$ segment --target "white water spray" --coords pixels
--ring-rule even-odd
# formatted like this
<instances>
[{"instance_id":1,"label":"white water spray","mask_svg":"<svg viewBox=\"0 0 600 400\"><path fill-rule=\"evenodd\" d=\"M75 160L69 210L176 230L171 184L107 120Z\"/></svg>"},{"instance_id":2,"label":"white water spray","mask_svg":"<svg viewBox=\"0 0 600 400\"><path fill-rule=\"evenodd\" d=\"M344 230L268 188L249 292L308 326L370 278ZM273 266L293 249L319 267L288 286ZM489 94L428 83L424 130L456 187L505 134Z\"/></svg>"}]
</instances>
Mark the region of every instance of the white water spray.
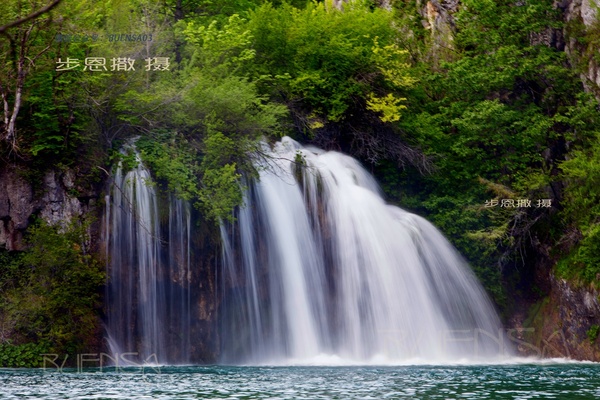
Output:
<instances>
[{"instance_id":1,"label":"white water spray","mask_svg":"<svg viewBox=\"0 0 600 400\"><path fill-rule=\"evenodd\" d=\"M374 180L355 159L338 153L303 147L289 138L285 138L272 149L265 148L273 159L259 165L260 181L251 185L245 196L246 206L238 212L239 230L221 228L224 245L224 274L231 286L224 294L222 321L222 354L224 362L263 363L308 363L321 357L333 356L359 363L373 361L405 363L408 359L426 362L452 362L460 359L483 360L500 359L507 351L498 318L487 296L466 264L449 243L432 225L422 218L385 203Z\"/></svg>"}]
</instances>

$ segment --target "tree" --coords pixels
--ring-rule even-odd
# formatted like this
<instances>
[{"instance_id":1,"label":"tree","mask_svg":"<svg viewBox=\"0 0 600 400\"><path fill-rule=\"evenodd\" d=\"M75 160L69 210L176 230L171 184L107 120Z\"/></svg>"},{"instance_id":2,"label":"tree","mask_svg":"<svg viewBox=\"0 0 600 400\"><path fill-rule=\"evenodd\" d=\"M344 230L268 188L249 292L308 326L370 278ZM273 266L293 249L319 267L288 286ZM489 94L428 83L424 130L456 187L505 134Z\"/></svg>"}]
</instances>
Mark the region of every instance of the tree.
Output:
<instances>
[{"instance_id":1,"label":"tree","mask_svg":"<svg viewBox=\"0 0 600 400\"><path fill-rule=\"evenodd\" d=\"M24 2L19 0L3 2L0 23L7 22L3 26L5 30L0 37L0 60L3 64L0 74L0 93L3 105L3 117L0 123L0 142L22 157L30 153L35 154L47 148L56 153L60 150L64 151L71 141L70 136L76 137L74 126L81 128L82 121L81 114L77 115L75 104L82 88L72 83L78 79L77 72L62 73L56 70L58 60L83 56L89 43L66 43L58 40L57 34L70 34L75 32L83 36L89 32L93 15L92 4L87 0L70 1L69 8L55 1L45 6L41 1ZM76 26L73 21L75 14L79 18ZM27 110L27 115L22 115L23 110Z\"/></svg>"},{"instance_id":2,"label":"tree","mask_svg":"<svg viewBox=\"0 0 600 400\"><path fill-rule=\"evenodd\" d=\"M389 158L401 164L408 163L427 169L427 161L421 152L407 144L402 134L395 129L395 122L400 120L408 105L407 94L416 81L412 73L407 52L399 46L391 12L380 8L373 8L369 2L355 1L334 7L331 2L309 4L302 9L286 4L279 7L266 4L249 13L248 25L252 35L252 47L256 52L256 61L252 66L252 72L262 93L268 94L272 100L286 104L291 112L296 136L325 148L343 150L374 164Z\"/></svg>"},{"instance_id":3,"label":"tree","mask_svg":"<svg viewBox=\"0 0 600 400\"><path fill-rule=\"evenodd\" d=\"M49 4L37 10L26 16L6 24L0 27L0 34L4 34L7 29L23 24L33 19L37 18L43 14L48 12L59 4L63 0L54 0Z\"/></svg>"},{"instance_id":4,"label":"tree","mask_svg":"<svg viewBox=\"0 0 600 400\"><path fill-rule=\"evenodd\" d=\"M24 4L14 1L4 5L2 15L15 21L6 23L1 27L0 31L7 40L0 43L0 60L6 68L0 82L0 93L2 97L4 114L2 129L3 133L2 140L9 143L13 150L17 149L17 135L16 122L24 100L24 88L27 77L36 66L36 62L50 49L54 36L47 33L55 30L50 10L59 3L55 2L36 11L38 4Z\"/></svg>"}]
</instances>

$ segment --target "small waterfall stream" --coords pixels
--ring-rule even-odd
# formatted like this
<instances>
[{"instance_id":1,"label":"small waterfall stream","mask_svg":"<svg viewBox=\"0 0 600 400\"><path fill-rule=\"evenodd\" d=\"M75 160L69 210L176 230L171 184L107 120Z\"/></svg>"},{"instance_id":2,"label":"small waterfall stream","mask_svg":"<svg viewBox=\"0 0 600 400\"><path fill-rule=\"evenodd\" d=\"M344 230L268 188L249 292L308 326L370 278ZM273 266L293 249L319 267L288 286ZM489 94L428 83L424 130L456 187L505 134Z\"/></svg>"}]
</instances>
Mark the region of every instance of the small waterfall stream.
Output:
<instances>
[{"instance_id":1,"label":"small waterfall stream","mask_svg":"<svg viewBox=\"0 0 600 400\"><path fill-rule=\"evenodd\" d=\"M157 362L185 363L190 355L190 273L191 211L188 203L173 197L167 199L167 223L161 223L159 198L148 171L136 151L137 167L125 172L121 163L114 173L112 188L106 199L106 226L105 237L108 265L108 280L106 296L107 312L106 328L111 354L138 353L139 359ZM134 148L130 145L124 150Z\"/></svg>"},{"instance_id":2,"label":"small waterfall stream","mask_svg":"<svg viewBox=\"0 0 600 400\"><path fill-rule=\"evenodd\" d=\"M245 207L239 210L237 228L222 226L224 277L230 284L224 291L222 318L222 362L247 363L309 363L333 357L356 362L447 362L462 359L491 359L500 357L506 350L498 319L491 303L469 268L445 238L432 225L422 218L385 203L376 182L356 160L339 153L304 147L287 137L271 149L264 147L273 159L259 163L260 181L250 184L245 194Z\"/></svg>"}]
</instances>

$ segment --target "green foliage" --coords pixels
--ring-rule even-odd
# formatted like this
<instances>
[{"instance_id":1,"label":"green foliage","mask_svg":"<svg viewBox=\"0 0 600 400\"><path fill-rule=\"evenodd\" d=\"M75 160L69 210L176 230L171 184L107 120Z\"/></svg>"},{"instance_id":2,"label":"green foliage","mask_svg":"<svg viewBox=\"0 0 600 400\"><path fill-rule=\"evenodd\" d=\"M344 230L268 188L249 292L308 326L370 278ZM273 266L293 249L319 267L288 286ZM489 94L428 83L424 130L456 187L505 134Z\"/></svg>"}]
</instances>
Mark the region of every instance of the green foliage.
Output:
<instances>
[{"instance_id":1,"label":"green foliage","mask_svg":"<svg viewBox=\"0 0 600 400\"><path fill-rule=\"evenodd\" d=\"M69 353L85 350L94 337L99 323L96 313L99 306L99 290L105 279L102 266L86 249L86 224L73 224L64 230L39 221L28 229L27 241L30 247L18 257L14 257L8 266L4 265L2 269L11 271L9 275L2 278L2 295L0 299L0 315L4 328L9 327L8 337L14 338L16 344L37 343L51 343L54 350ZM7 347L3 349L8 353L12 351L13 363L16 357L27 361L33 345L29 347L17 348Z\"/></svg>"},{"instance_id":2,"label":"green foliage","mask_svg":"<svg viewBox=\"0 0 600 400\"><path fill-rule=\"evenodd\" d=\"M91 28L93 17L91 10L93 2L86 0L76 0L66 6L64 2L49 12L7 30L0 41L0 60L5 68L0 69L0 81L5 82L0 87L5 103L3 120L16 116L17 125L12 150L22 158L58 162L71 163L78 149L91 136L85 130L89 125L90 120L84 104L85 92L79 82L85 79L85 75L75 71L56 71L58 58L64 60L68 57L82 61L91 47L89 43L59 43L55 41L56 34L81 34L86 30ZM3 3L0 13L0 25L26 15L46 5L43 1L34 0L26 3L10 0ZM77 16L77 24L66 23ZM4 134L4 123L0 130Z\"/></svg>"},{"instance_id":3,"label":"green foliage","mask_svg":"<svg viewBox=\"0 0 600 400\"><path fill-rule=\"evenodd\" d=\"M250 46L252 37L244 20L234 14L222 28L218 28L217 22L213 22L207 27L190 22L183 32L189 45L191 58L184 71L182 79L194 85L187 84L184 89L181 104L175 108L176 120L188 130L205 133L209 130L217 130L231 137L245 136L253 140L267 134L279 132L279 120L287 114L285 108L279 105L268 103L266 97L259 95L255 82L250 80L245 71L254 60L255 52Z\"/></svg>"},{"instance_id":4,"label":"green foliage","mask_svg":"<svg viewBox=\"0 0 600 400\"><path fill-rule=\"evenodd\" d=\"M279 120L287 113L284 108L275 104L267 104L264 97L258 96L255 84L242 77L230 76L220 79L198 72L189 77L195 82L195 86L185 93L185 97L176 109L176 121L187 131L199 130L204 134L208 128L218 130L232 137L246 136L250 139L256 139L267 133L279 133Z\"/></svg>"},{"instance_id":5,"label":"green foliage","mask_svg":"<svg viewBox=\"0 0 600 400\"><path fill-rule=\"evenodd\" d=\"M557 265L557 272L560 276L584 283L598 285L600 281L600 147L600 120L598 116L598 103L594 100L582 95L578 100L577 105L569 108L567 112L557 120L562 124L571 124L577 128L567 137L572 141L574 149L570 153L568 159L560 163L561 179L565 182L563 218L570 226L569 231L575 230L581 234L580 240L574 243L567 237L573 248L569 254L563 257Z\"/></svg>"},{"instance_id":6,"label":"green foliage","mask_svg":"<svg viewBox=\"0 0 600 400\"><path fill-rule=\"evenodd\" d=\"M592 325L588 330L586 333L587 336L590 341L590 343L593 343L597 338L600 332L600 326L598 325Z\"/></svg>"},{"instance_id":7,"label":"green foliage","mask_svg":"<svg viewBox=\"0 0 600 400\"><path fill-rule=\"evenodd\" d=\"M599 223L592 226L583 232L584 236L579 245L579 248L576 254L576 263L582 263L585 267L584 271L580 275L583 280L587 282L593 282L600 285L600 223Z\"/></svg>"},{"instance_id":8,"label":"green foliage","mask_svg":"<svg viewBox=\"0 0 600 400\"><path fill-rule=\"evenodd\" d=\"M577 283L588 284L592 284L597 287L600 285L600 222L591 226L582 232L583 237L569 254L558 262L556 266L556 272L559 277L571 280Z\"/></svg>"},{"instance_id":9,"label":"green foliage","mask_svg":"<svg viewBox=\"0 0 600 400\"><path fill-rule=\"evenodd\" d=\"M193 21L188 22L182 32L187 43L186 51L191 56L175 79L179 87L178 100L165 107L170 113L167 124L158 125L167 130L170 124L181 134L156 135L157 129L152 130L155 134L142 137L138 142L144 160L159 179L166 181L169 189L182 198L193 200L207 218L216 222L225 219L231 219L233 208L242 204L240 179L242 175L256 176L248 154L254 149L255 143L265 135L280 134L280 122L287 113L285 107L268 101L266 97L258 94L257 86L245 72L253 61L255 53L250 44L252 38L245 20L234 14L222 25L215 21L206 26Z\"/></svg>"},{"instance_id":10,"label":"green foliage","mask_svg":"<svg viewBox=\"0 0 600 400\"><path fill-rule=\"evenodd\" d=\"M197 61L207 68L214 74L218 71L227 74L231 73L236 74L238 69L251 62L255 56L255 51L249 47L252 39L252 35L246 26L245 21L236 14L230 17L225 25L220 29L217 21L213 21L207 26L198 25L193 21L189 22L183 32L188 42L193 45L199 46L199 55L197 55Z\"/></svg>"},{"instance_id":11,"label":"green foliage","mask_svg":"<svg viewBox=\"0 0 600 400\"><path fill-rule=\"evenodd\" d=\"M198 167L194 150L189 145L180 135L164 133L160 133L152 137L149 136L140 138L136 143L137 148L141 151L143 160L155 174L157 178L166 182L170 192L183 199L191 200L198 196L199 188L197 175L198 171Z\"/></svg>"},{"instance_id":12,"label":"green foliage","mask_svg":"<svg viewBox=\"0 0 600 400\"><path fill-rule=\"evenodd\" d=\"M111 164L121 164L125 172L129 171L136 168L138 164L138 161L135 153L132 148L128 148L125 153L120 151L112 150L109 156L109 160Z\"/></svg>"},{"instance_id":13,"label":"green foliage","mask_svg":"<svg viewBox=\"0 0 600 400\"><path fill-rule=\"evenodd\" d=\"M172 134L156 134L151 140L149 137L141 138L136 142L137 147L141 150L143 159L159 180L166 183L169 191L179 197L188 200L194 201L198 209L202 212L206 219L218 223L223 220L231 220L233 216L233 209L242 204L242 197L241 176L237 162L239 160L243 166L242 170L248 175L252 175L254 171L252 165L247 161L244 152L247 147L243 143L238 143L219 132L212 131L207 134L202 142L201 149L195 149L190 142L180 135Z\"/></svg>"},{"instance_id":14,"label":"green foliage","mask_svg":"<svg viewBox=\"0 0 600 400\"><path fill-rule=\"evenodd\" d=\"M566 156L565 141L589 138L591 124L597 111L592 101L581 96L582 88L575 74L567 66L564 53L542 43L542 39L549 28L561 28L561 16L548 0L529 0L517 5L513 2L470 0L461 3L454 20L454 38L440 46L416 25L404 14L398 14L397 19L410 26L414 35L403 37L403 47L411 50L419 84L406 94L410 105L399 122L402 131L434 161L432 175L420 178L408 173L412 196L407 204L425 212L444 232L467 258L498 305L509 305L502 284L513 270L523 277L528 277L527 267L544 256L539 244L560 240L562 221L554 216L557 208L571 208L557 193L558 162ZM532 199L533 208L483 208L487 199ZM535 199L550 198L554 209L536 209ZM566 168L580 169L580 160L565 163ZM587 186L572 197L588 198L591 205L595 197L582 196ZM404 12L411 10L409 6L396 6ZM451 47L450 53L438 49L444 46Z\"/></svg>"},{"instance_id":15,"label":"green foliage","mask_svg":"<svg viewBox=\"0 0 600 400\"><path fill-rule=\"evenodd\" d=\"M48 353L50 350L50 345L44 341L39 343L29 343L18 345L13 345L9 343L0 343L0 368L38 368L43 366L42 363L43 359L42 354Z\"/></svg>"},{"instance_id":16,"label":"green foliage","mask_svg":"<svg viewBox=\"0 0 600 400\"><path fill-rule=\"evenodd\" d=\"M579 222L580 226L585 229L591 224L600 222L600 192L598 189L600 186L600 146L596 145L585 150L576 150L571 153L571 158L560 165L565 179L569 184L565 192L566 198L565 206L568 213L572 218ZM600 130L598 137L600 139Z\"/></svg>"},{"instance_id":17,"label":"green foliage","mask_svg":"<svg viewBox=\"0 0 600 400\"><path fill-rule=\"evenodd\" d=\"M509 238L504 229L495 225L493 221L494 216L481 207L473 206L474 200L466 195L460 196L455 194L441 197L433 195L421 202L432 223L442 230L449 239L457 248L461 254L466 255L475 273L481 281L499 308L504 309L508 306L508 300L502 284L502 270L498 261L500 250L508 244Z\"/></svg>"},{"instance_id":18,"label":"green foliage","mask_svg":"<svg viewBox=\"0 0 600 400\"><path fill-rule=\"evenodd\" d=\"M17 252L9 252L0 248L0 293L4 292L12 288L20 286L24 284L24 275L22 272L20 267L21 263L21 253Z\"/></svg>"},{"instance_id":19,"label":"green foliage","mask_svg":"<svg viewBox=\"0 0 600 400\"><path fill-rule=\"evenodd\" d=\"M232 210L237 206L242 205L242 190L240 186L240 181L241 175L237 173L235 164L227 164L217 169L206 169L203 175L203 188L200 197L204 210L206 210L208 218L217 221L233 219Z\"/></svg>"},{"instance_id":20,"label":"green foliage","mask_svg":"<svg viewBox=\"0 0 600 400\"><path fill-rule=\"evenodd\" d=\"M382 9L371 9L362 2L349 2L340 10L325 3L312 3L302 10L286 5L276 8L268 3L249 14L249 27L252 34L256 57L253 74L261 79L261 89L269 94L290 104L299 103L297 110L333 122L340 122L348 119L359 103L361 112L373 111L379 114L383 122L397 121L404 106L399 103L405 99L398 93L414 84L414 78L410 77L406 51L399 49L394 40L394 30L392 26L392 14Z\"/></svg>"},{"instance_id":21,"label":"green foliage","mask_svg":"<svg viewBox=\"0 0 600 400\"><path fill-rule=\"evenodd\" d=\"M238 14L254 8L258 5L268 2L265 0L233 0L223 1L201 0L165 0L166 11L174 16L176 20L182 19L189 20L198 20L203 21L208 19L212 20L217 19L221 21L226 19L233 14ZM298 6L302 6L306 4L308 0L293 0L290 2ZM282 1L277 0L270 2L279 5Z\"/></svg>"},{"instance_id":22,"label":"green foliage","mask_svg":"<svg viewBox=\"0 0 600 400\"><path fill-rule=\"evenodd\" d=\"M232 220L233 216L232 211L234 207L242 205L243 201L242 196L241 177L236 168L236 159L240 159L242 155L238 153L240 149L233 140L218 132L209 132L202 143L204 152L201 167L203 172L202 179L202 189L200 195L200 199L209 219L216 221L226 220Z\"/></svg>"}]
</instances>

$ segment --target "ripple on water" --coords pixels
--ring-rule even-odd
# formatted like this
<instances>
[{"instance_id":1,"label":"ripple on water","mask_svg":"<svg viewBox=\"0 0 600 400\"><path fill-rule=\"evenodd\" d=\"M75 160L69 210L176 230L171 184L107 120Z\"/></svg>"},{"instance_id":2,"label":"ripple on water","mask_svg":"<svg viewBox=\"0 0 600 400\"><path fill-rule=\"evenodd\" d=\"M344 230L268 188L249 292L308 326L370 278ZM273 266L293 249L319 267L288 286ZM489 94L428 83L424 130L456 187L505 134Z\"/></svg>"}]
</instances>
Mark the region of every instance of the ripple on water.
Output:
<instances>
[{"instance_id":1,"label":"ripple on water","mask_svg":"<svg viewBox=\"0 0 600 400\"><path fill-rule=\"evenodd\" d=\"M202 367L158 367L154 369L126 369L120 372L92 369L79 372L73 370L55 371L0 369L0 399L199 399L425 399L588 399L600 397L600 365L596 364L538 364L470 366L336 367L228 367L224 366Z\"/></svg>"}]
</instances>

